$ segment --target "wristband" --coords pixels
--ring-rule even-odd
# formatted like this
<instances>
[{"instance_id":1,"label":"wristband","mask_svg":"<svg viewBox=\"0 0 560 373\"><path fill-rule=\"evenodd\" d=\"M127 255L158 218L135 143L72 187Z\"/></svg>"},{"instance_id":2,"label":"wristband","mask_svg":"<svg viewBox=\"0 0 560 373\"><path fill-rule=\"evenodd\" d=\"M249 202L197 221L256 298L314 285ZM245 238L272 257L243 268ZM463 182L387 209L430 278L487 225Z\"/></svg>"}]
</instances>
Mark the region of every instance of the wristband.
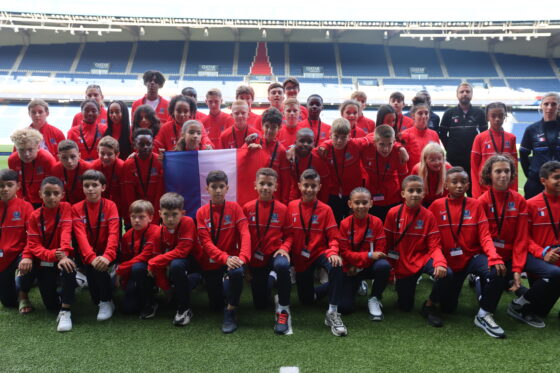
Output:
<instances>
[{"instance_id":1,"label":"wristband","mask_svg":"<svg viewBox=\"0 0 560 373\"><path fill-rule=\"evenodd\" d=\"M548 246L544 248L542 254L543 260L545 256L550 249L552 247Z\"/></svg>"},{"instance_id":2,"label":"wristband","mask_svg":"<svg viewBox=\"0 0 560 373\"><path fill-rule=\"evenodd\" d=\"M371 252L368 252L368 257L369 259L373 259L373 252L369 251Z\"/></svg>"}]
</instances>

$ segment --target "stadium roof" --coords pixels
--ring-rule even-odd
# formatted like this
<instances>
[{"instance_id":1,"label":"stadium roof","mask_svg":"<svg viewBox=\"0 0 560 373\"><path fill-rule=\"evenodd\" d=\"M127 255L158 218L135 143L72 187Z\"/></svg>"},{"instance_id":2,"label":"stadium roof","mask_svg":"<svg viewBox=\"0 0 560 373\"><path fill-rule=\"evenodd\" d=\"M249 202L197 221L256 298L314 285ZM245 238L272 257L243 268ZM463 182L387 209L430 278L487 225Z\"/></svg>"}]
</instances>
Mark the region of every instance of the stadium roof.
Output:
<instances>
[{"instance_id":1,"label":"stadium roof","mask_svg":"<svg viewBox=\"0 0 560 373\"><path fill-rule=\"evenodd\" d=\"M303 20L378 21L514 21L541 20L560 20L560 8L557 1L542 0L535 4L525 1L491 1L483 0L457 1L441 0L433 1L401 0L386 5L376 1L348 3L344 2L324 4L318 1L283 0L278 2L246 1L213 0L209 2L187 2L183 0L165 0L156 5L153 0L96 0L92 2L69 0L49 0L35 1L26 0L15 2L4 2L2 10L12 12L42 12L54 14L141 17L164 17L175 18L179 17L225 19Z\"/></svg>"}]
</instances>

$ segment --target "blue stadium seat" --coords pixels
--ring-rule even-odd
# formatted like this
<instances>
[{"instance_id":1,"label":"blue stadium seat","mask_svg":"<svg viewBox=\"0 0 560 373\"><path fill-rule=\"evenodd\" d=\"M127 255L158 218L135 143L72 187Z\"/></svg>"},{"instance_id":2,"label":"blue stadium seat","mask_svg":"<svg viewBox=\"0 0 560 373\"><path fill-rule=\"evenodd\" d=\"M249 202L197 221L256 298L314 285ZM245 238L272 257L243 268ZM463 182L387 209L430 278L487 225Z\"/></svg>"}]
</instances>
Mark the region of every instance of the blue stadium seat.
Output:
<instances>
[{"instance_id":1,"label":"blue stadium seat","mask_svg":"<svg viewBox=\"0 0 560 373\"><path fill-rule=\"evenodd\" d=\"M230 42L208 42L192 41L189 45L189 50L185 74L197 74L198 72L199 65L219 65L219 75L231 75L232 73L234 48L234 43Z\"/></svg>"},{"instance_id":2,"label":"blue stadium seat","mask_svg":"<svg viewBox=\"0 0 560 373\"><path fill-rule=\"evenodd\" d=\"M78 50L79 44L75 43L67 43L65 44L34 44L29 46L19 67L19 70L52 71L68 71L72 64Z\"/></svg>"},{"instance_id":3,"label":"blue stadium seat","mask_svg":"<svg viewBox=\"0 0 560 373\"><path fill-rule=\"evenodd\" d=\"M504 80L502 79L490 79L490 83L492 87L507 87L507 86Z\"/></svg>"},{"instance_id":4,"label":"blue stadium seat","mask_svg":"<svg viewBox=\"0 0 560 373\"><path fill-rule=\"evenodd\" d=\"M158 70L165 74L179 73L179 70L184 47L184 41L143 41L138 43L138 47L132 67L131 72L136 73L142 73L148 70Z\"/></svg>"},{"instance_id":5,"label":"blue stadium seat","mask_svg":"<svg viewBox=\"0 0 560 373\"><path fill-rule=\"evenodd\" d=\"M337 76L337 72L335 60L334 48L334 44L330 43L290 43L290 74L297 76L303 76L303 66L323 66L323 71L325 76Z\"/></svg>"},{"instance_id":6,"label":"blue stadium seat","mask_svg":"<svg viewBox=\"0 0 560 373\"><path fill-rule=\"evenodd\" d=\"M534 57L524 56L509 54L496 53L495 55L501 67L503 72L506 77L553 77L554 73L547 59Z\"/></svg>"},{"instance_id":7,"label":"blue stadium seat","mask_svg":"<svg viewBox=\"0 0 560 373\"><path fill-rule=\"evenodd\" d=\"M512 114L514 118L514 122L519 123L526 123L530 124L540 120L542 116L540 115L538 111L513 111Z\"/></svg>"},{"instance_id":8,"label":"blue stadium seat","mask_svg":"<svg viewBox=\"0 0 560 373\"><path fill-rule=\"evenodd\" d=\"M340 59L343 76L353 76L357 77L376 76L380 77L389 76L388 66L386 60L383 46L377 45L353 44L341 43L339 45Z\"/></svg>"},{"instance_id":9,"label":"blue stadium seat","mask_svg":"<svg viewBox=\"0 0 560 373\"><path fill-rule=\"evenodd\" d=\"M18 45L14 46L4 46L0 47L0 69L11 69L13 65L21 50L22 46Z\"/></svg>"},{"instance_id":10,"label":"blue stadium seat","mask_svg":"<svg viewBox=\"0 0 560 373\"><path fill-rule=\"evenodd\" d=\"M132 47L132 42L105 42L99 43L95 43L86 43L79 62L76 71L81 72L90 72L94 62L105 62L110 63L110 73L125 73Z\"/></svg>"},{"instance_id":11,"label":"blue stadium seat","mask_svg":"<svg viewBox=\"0 0 560 373\"><path fill-rule=\"evenodd\" d=\"M281 76L285 75L285 62L284 43L267 43L267 48L270 62L272 67L272 71L275 76ZM285 79L283 76L282 81ZM295 72L290 72L293 74Z\"/></svg>"},{"instance_id":12,"label":"blue stadium seat","mask_svg":"<svg viewBox=\"0 0 560 373\"><path fill-rule=\"evenodd\" d=\"M408 79L390 78L386 78L382 80L384 85L391 85L414 86L418 86L422 87L429 86L444 87L442 86L451 87L457 87L462 81L458 79Z\"/></svg>"},{"instance_id":13,"label":"blue stadium seat","mask_svg":"<svg viewBox=\"0 0 560 373\"><path fill-rule=\"evenodd\" d=\"M528 89L538 92L544 93L552 91L560 91L560 81L557 79L517 79L507 78L510 88L519 90Z\"/></svg>"},{"instance_id":14,"label":"blue stadium seat","mask_svg":"<svg viewBox=\"0 0 560 373\"><path fill-rule=\"evenodd\" d=\"M439 62L434 48L399 47L390 47L391 58L396 76L410 77L410 67L423 67L427 69L425 70L429 77L441 77L443 76Z\"/></svg>"},{"instance_id":15,"label":"blue stadium seat","mask_svg":"<svg viewBox=\"0 0 560 373\"><path fill-rule=\"evenodd\" d=\"M240 42L239 45L238 70L238 75L244 75L249 74L250 68L256 53L257 43L253 42Z\"/></svg>"},{"instance_id":16,"label":"blue stadium seat","mask_svg":"<svg viewBox=\"0 0 560 373\"><path fill-rule=\"evenodd\" d=\"M80 79L110 79L131 80L139 80L142 78L137 74L100 74L78 73L57 73L55 77L57 78Z\"/></svg>"},{"instance_id":17,"label":"blue stadium seat","mask_svg":"<svg viewBox=\"0 0 560 373\"><path fill-rule=\"evenodd\" d=\"M523 136L525 129L532 123L514 123L511 131L516 137L517 142L520 143L523 137Z\"/></svg>"},{"instance_id":18,"label":"blue stadium seat","mask_svg":"<svg viewBox=\"0 0 560 373\"><path fill-rule=\"evenodd\" d=\"M441 54L450 77L497 77L498 75L495 69L489 54L485 52L475 52L454 50L442 49Z\"/></svg>"}]
</instances>

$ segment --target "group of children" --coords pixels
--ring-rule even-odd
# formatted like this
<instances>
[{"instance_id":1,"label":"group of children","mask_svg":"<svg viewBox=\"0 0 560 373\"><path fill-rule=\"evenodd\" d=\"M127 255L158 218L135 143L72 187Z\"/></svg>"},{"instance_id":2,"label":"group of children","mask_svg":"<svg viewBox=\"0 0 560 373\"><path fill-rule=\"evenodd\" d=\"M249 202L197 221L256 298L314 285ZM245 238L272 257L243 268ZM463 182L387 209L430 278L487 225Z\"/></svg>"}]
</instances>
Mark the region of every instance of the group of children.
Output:
<instances>
[{"instance_id":1,"label":"group of children","mask_svg":"<svg viewBox=\"0 0 560 373\"><path fill-rule=\"evenodd\" d=\"M3 306L17 306L22 314L33 311L28 294L36 278L46 309L59 311L57 331L72 329L71 310L78 271L86 275L93 303L99 307L97 320L112 318L115 284L123 289L121 311L151 319L157 312L156 288L178 307L172 324L187 325L193 316L189 293L203 281L211 307L223 311L222 332L231 333L237 329L238 307L245 277L250 279L254 307L263 310L275 303L275 334L291 334L290 292L294 282L300 302L308 305L326 296L329 302L324 322L336 336L348 334L340 315L354 311L356 295L368 280L373 280L367 304L371 320L383 320L382 295L388 283L394 278L399 309L406 311L413 309L417 281L424 272L434 279L431 293L420 311L431 326L443 326L439 311L454 312L466 276L473 275L480 308L473 322L494 338L506 336L493 317L503 291L508 289L518 296L508 307L507 314L534 327L545 327L542 318L551 310L560 294L559 244L560 162L548 162L540 169L540 180L546 191L527 201L517 193L517 166L514 136L502 130L507 108L499 102L486 106L491 129L478 135L473 148L471 173L448 164L437 133L430 128L430 107L424 96L415 98L409 117L403 115L404 97L396 92L378 112L377 123L362 116L366 98L360 91L340 106L341 117L329 125L321 121L322 97L311 94L304 108L296 99L300 84L293 78L269 86L270 107L261 116L251 115L252 88L239 86L230 116L220 111L221 93L215 88L205 95L211 113L202 119L196 109L196 92L192 87L168 102L156 93L165 81L160 72L148 71L144 76L148 94L133 104L131 128L125 103L113 101L105 112L100 87L91 85L67 139L46 121L49 106L39 99L28 104L32 127L18 130L12 136L16 151L8 159L9 169L0 171L1 226L0 235L0 293ZM210 202L196 211L196 221L185 215L183 197L175 193L165 193L162 161L166 151L206 150L241 147L264 154L254 183L258 198L242 206L226 199L228 179L224 171L213 171L205 176ZM316 286L316 274L325 270L327 280ZM528 273L530 289L521 285L521 273ZM472 185L473 198L465 196Z\"/></svg>"}]
</instances>

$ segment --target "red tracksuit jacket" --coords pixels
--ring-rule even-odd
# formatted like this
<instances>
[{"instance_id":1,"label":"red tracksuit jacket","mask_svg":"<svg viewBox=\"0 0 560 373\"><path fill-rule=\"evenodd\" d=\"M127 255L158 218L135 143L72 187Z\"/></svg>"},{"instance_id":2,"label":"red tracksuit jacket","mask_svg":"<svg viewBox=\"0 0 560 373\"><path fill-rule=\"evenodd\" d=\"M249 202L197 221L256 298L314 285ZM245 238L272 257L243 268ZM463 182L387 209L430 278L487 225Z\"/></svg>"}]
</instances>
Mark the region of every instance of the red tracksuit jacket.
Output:
<instances>
[{"instance_id":1,"label":"red tracksuit jacket","mask_svg":"<svg viewBox=\"0 0 560 373\"><path fill-rule=\"evenodd\" d=\"M497 132L491 129L489 129L477 135L474 140L471 153L471 169L472 191L474 198L479 198L489 188L480 184L480 173L484 164L491 156L502 153L511 156L514 161L517 169L517 159L516 137L511 133L503 131ZM518 191L518 181L516 177L510 186L510 190L514 191Z\"/></svg>"},{"instance_id":2,"label":"red tracksuit jacket","mask_svg":"<svg viewBox=\"0 0 560 373\"><path fill-rule=\"evenodd\" d=\"M298 128L309 128L313 131L314 135L315 142L315 146L321 145L322 143L330 138L330 132L331 126L325 123L320 120L312 120L308 118L308 119L300 121L298 124Z\"/></svg>"},{"instance_id":3,"label":"red tracksuit jacket","mask_svg":"<svg viewBox=\"0 0 560 373\"><path fill-rule=\"evenodd\" d=\"M370 133L374 133L376 125L374 120L367 118L366 117L362 115L358 120L356 126L362 130L366 135Z\"/></svg>"},{"instance_id":4,"label":"red tracksuit jacket","mask_svg":"<svg viewBox=\"0 0 560 373\"><path fill-rule=\"evenodd\" d=\"M159 222L159 201L164 192L164 183L163 168L161 163L157 158L157 156L152 153L148 159L139 159L137 152L133 156L125 161L123 167L123 192L125 197L126 205L129 206L136 200L143 199L151 202L154 208L154 215L152 223Z\"/></svg>"},{"instance_id":5,"label":"red tracksuit jacket","mask_svg":"<svg viewBox=\"0 0 560 373\"><path fill-rule=\"evenodd\" d=\"M310 154L302 158L298 157L296 154L291 164L291 187L289 196L289 200L292 201L301 197L301 195L298 186L301 174L308 168L312 168L316 170L320 177L322 186L318 194L318 199L323 202L328 203L330 187L330 178L328 164L313 150Z\"/></svg>"},{"instance_id":6,"label":"red tracksuit jacket","mask_svg":"<svg viewBox=\"0 0 560 373\"><path fill-rule=\"evenodd\" d=\"M58 261L55 252L59 248L66 253L69 257L73 256L73 249L71 245L72 235L72 208L70 204L66 202L60 202L59 207L51 208L41 207L37 209L32 213L28 223L27 240L27 244L23 251L22 258L37 259L43 262L47 262L54 263Z\"/></svg>"},{"instance_id":7,"label":"red tracksuit jacket","mask_svg":"<svg viewBox=\"0 0 560 373\"><path fill-rule=\"evenodd\" d=\"M52 175L57 177L62 180L64 184L65 194L64 200L72 204L82 201L85 197L83 190L83 184L80 178L84 172L92 168L91 163L87 162L82 159L80 159L78 164L74 170L68 170L64 168L61 162L57 162L52 169Z\"/></svg>"},{"instance_id":8,"label":"red tracksuit jacket","mask_svg":"<svg viewBox=\"0 0 560 373\"><path fill-rule=\"evenodd\" d=\"M91 203L84 200L72 206L73 220L73 232L83 259L85 264L89 264L98 256L103 256L112 263L116 258L120 237L120 222L116 204L110 200L103 198L97 203Z\"/></svg>"},{"instance_id":9,"label":"red tracksuit jacket","mask_svg":"<svg viewBox=\"0 0 560 373\"><path fill-rule=\"evenodd\" d=\"M529 252L537 258L544 259L542 254L545 247L549 246L560 245L560 239L555 236L551 223L550 214L546 205L543 193L541 193L527 201L529 214ZM552 218L557 227L560 227L560 197L551 195L545 192L550 207L552 211ZM560 266L560 261L554 263Z\"/></svg>"},{"instance_id":10,"label":"red tracksuit jacket","mask_svg":"<svg viewBox=\"0 0 560 373\"><path fill-rule=\"evenodd\" d=\"M441 249L441 240L435 219L432 213L423 207L419 207L420 210L416 216L417 209L411 209L403 203L390 209L387 215L384 226L387 242L387 247L388 251L393 250L399 252L399 260L395 260L391 259L397 279L416 275L428 261L432 258L434 268L438 266L447 267L447 263ZM402 239L401 238L402 234L410 223L410 227ZM402 209L400 219L398 219L398 212ZM397 240L401 241L396 247Z\"/></svg>"},{"instance_id":11,"label":"red tracksuit jacket","mask_svg":"<svg viewBox=\"0 0 560 373\"><path fill-rule=\"evenodd\" d=\"M118 157L113 164L109 166L104 166L102 162L98 159L91 163L92 168L101 172L105 175L107 183L106 188L102 196L114 202L117 206L120 218L128 215L128 206L124 200L124 196L122 192L123 172L124 161Z\"/></svg>"},{"instance_id":12,"label":"red tracksuit jacket","mask_svg":"<svg viewBox=\"0 0 560 373\"><path fill-rule=\"evenodd\" d=\"M46 123L38 130L43 136L43 140L41 144L41 148L47 150L56 158L58 153L58 143L65 139L64 133L57 128L47 123ZM28 127L33 128L31 125Z\"/></svg>"},{"instance_id":13,"label":"red tracksuit jacket","mask_svg":"<svg viewBox=\"0 0 560 373\"><path fill-rule=\"evenodd\" d=\"M220 140L216 145L215 143L217 149L222 149L241 148L245 143L245 138L249 135L255 133L260 137L262 136L261 132L253 127L248 125L244 129L240 130L234 125L224 130L220 136Z\"/></svg>"},{"instance_id":14,"label":"red tracksuit jacket","mask_svg":"<svg viewBox=\"0 0 560 373\"><path fill-rule=\"evenodd\" d=\"M151 258L160 253L159 241L160 227L150 223L146 228L138 231L131 229L125 233L121 240L121 262L118 266L116 272L121 278L121 283L124 287L128 281L133 264L142 262L147 263Z\"/></svg>"},{"instance_id":15,"label":"red tracksuit jacket","mask_svg":"<svg viewBox=\"0 0 560 373\"><path fill-rule=\"evenodd\" d=\"M496 201L496 206L493 204L490 191L485 192L479 199L483 207L490 226L490 232L498 253L502 257L504 261L512 260L512 272L522 273L525 266L527 251L529 245L528 216L527 202L519 193L510 191L509 193L492 190ZM506 194L508 195L508 200L505 212L505 217L499 236L495 212L497 213L498 219L502 220L502 215ZM496 240L502 240L506 242L501 243Z\"/></svg>"},{"instance_id":16,"label":"red tracksuit jacket","mask_svg":"<svg viewBox=\"0 0 560 373\"><path fill-rule=\"evenodd\" d=\"M250 267L264 267L268 264L273 254L280 249L282 249L289 253L291 246L291 237L289 234L291 228L286 206L277 200L271 201L263 201L253 200L247 203L243 208L243 212L248 220L249 230L251 237L251 254ZM259 229L257 234L257 217L256 210L258 202L258 223ZM274 205L273 211L271 211L272 202ZM267 230L267 223L269 225Z\"/></svg>"},{"instance_id":17,"label":"red tracksuit jacket","mask_svg":"<svg viewBox=\"0 0 560 373\"><path fill-rule=\"evenodd\" d=\"M434 172L428 168L428 183L425 187L425 195L423 201L424 204L429 205L434 201L440 198L446 197L448 195L448 191L444 188L442 189L442 193L437 194L437 186L439 182L440 178L439 172ZM418 163L412 168L411 175L419 175L419 168L420 164ZM450 169L452 166L446 162L445 167L446 170Z\"/></svg>"},{"instance_id":18,"label":"red tracksuit jacket","mask_svg":"<svg viewBox=\"0 0 560 373\"><path fill-rule=\"evenodd\" d=\"M154 140L154 145L163 148L167 151L174 151L176 147L178 141L181 137L182 129L182 124L178 124L173 118L171 120L162 125L159 131ZM214 143L208 138L206 131L202 128L201 144L203 148L207 145L214 147ZM155 153L158 149L154 149Z\"/></svg>"},{"instance_id":19,"label":"red tracksuit jacket","mask_svg":"<svg viewBox=\"0 0 560 373\"><path fill-rule=\"evenodd\" d=\"M339 237L338 228L331 208L324 203L318 200L311 202L304 202L300 199L289 202L288 211L291 227L291 236L292 242L291 257L291 261L295 268L296 272L304 272L320 255L324 254L328 257L339 254ZM302 215L300 215L300 206L301 210Z\"/></svg>"},{"instance_id":20,"label":"red tracksuit jacket","mask_svg":"<svg viewBox=\"0 0 560 373\"><path fill-rule=\"evenodd\" d=\"M79 125L71 128L68 133L67 138L76 142L82 159L86 161L91 161L98 158L98 151L97 153L98 144L107 129L106 125L97 123L89 124L83 122Z\"/></svg>"},{"instance_id":21,"label":"red tracksuit jacket","mask_svg":"<svg viewBox=\"0 0 560 373\"><path fill-rule=\"evenodd\" d=\"M101 106L99 113L98 119L97 119L96 123L106 125L107 123L107 118L108 116L106 108L103 106ZM82 112L77 112L79 113L76 113L73 119L71 127L75 127L79 125L83 120L83 116Z\"/></svg>"},{"instance_id":22,"label":"red tracksuit jacket","mask_svg":"<svg viewBox=\"0 0 560 373\"><path fill-rule=\"evenodd\" d=\"M26 231L30 217L33 212L33 208L31 204L16 196L7 202L0 202L0 217L3 217L0 221L0 251L3 253L0 256L0 272L4 271L18 256L23 250L27 241L27 235Z\"/></svg>"},{"instance_id":23,"label":"red tracksuit jacket","mask_svg":"<svg viewBox=\"0 0 560 373\"><path fill-rule=\"evenodd\" d=\"M480 202L475 199L466 197L453 199L447 197L438 199L430 205L429 210L434 216L441 235L442 249L449 267L454 271L461 272L465 269L471 258L478 254L484 253L488 258L488 262L489 266L503 263L502 259L497 253L490 234L488 223L484 210ZM463 220L460 233L457 235L461 218L463 214ZM462 209L464 201L466 201L464 212ZM454 249L461 248L462 254ZM446 206L446 201L449 209L449 215Z\"/></svg>"},{"instance_id":24,"label":"red tracksuit jacket","mask_svg":"<svg viewBox=\"0 0 560 373\"><path fill-rule=\"evenodd\" d=\"M213 144L220 144L220 136L224 130L234 125L234 119L228 114L221 111L216 116L209 114L202 122L202 123L210 140Z\"/></svg>"},{"instance_id":25,"label":"red tracksuit jacket","mask_svg":"<svg viewBox=\"0 0 560 373\"><path fill-rule=\"evenodd\" d=\"M19 173L18 181L21 182L21 188L17 191L17 196L33 204L38 204L42 203L39 193L41 183L44 178L52 174L52 170L56 162L55 158L46 150L40 149L35 160L30 163L23 163L16 152L10 155L8 159L8 167Z\"/></svg>"},{"instance_id":26,"label":"red tracksuit jacket","mask_svg":"<svg viewBox=\"0 0 560 373\"><path fill-rule=\"evenodd\" d=\"M394 146L389 156L383 158L377 151L375 143L371 143L362 151L361 155L362 163L367 175L367 187L372 195L373 202L375 206L386 206L402 202L401 192L401 183L408 173L407 167L406 163L402 163L400 160L399 150Z\"/></svg>"},{"instance_id":27,"label":"red tracksuit jacket","mask_svg":"<svg viewBox=\"0 0 560 373\"><path fill-rule=\"evenodd\" d=\"M434 131L428 128L421 130L415 127L413 127L401 132L400 140L407 151L409 155L409 160L407 165L410 170L421 160L421 152L426 145L431 142L440 143L439 135Z\"/></svg>"},{"instance_id":28,"label":"red tracksuit jacket","mask_svg":"<svg viewBox=\"0 0 560 373\"><path fill-rule=\"evenodd\" d=\"M155 110L157 116L160 120L161 123L165 123L172 119L168 113L169 101L158 95L159 102ZM131 112L132 113L131 117L133 118L135 112L138 107L146 103L146 94L144 97L133 102Z\"/></svg>"},{"instance_id":29,"label":"red tracksuit jacket","mask_svg":"<svg viewBox=\"0 0 560 373\"><path fill-rule=\"evenodd\" d=\"M371 247L373 251L387 253L385 234L382 221L377 217L368 214L367 218L359 219L351 215L340 222L340 253L344 263L344 270L347 271L351 265L358 268L368 268L373 264L374 260L368 257Z\"/></svg>"},{"instance_id":30,"label":"red tracksuit jacket","mask_svg":"<svg viewBox=\"0 0 560 373\"><path fill-rule=\"evenodd\" d=\"M210 203L203 206L198 210L196 216L198 232L204 255L201 265L203 270L213 270L221 268L226 265L226 262L229 256L238 256L244 263L248 264L251 258L251 239L248 227L248 223L241 207L235 202L227 201L222 205L212 204L212 217L210 213ZM211 236L214 229L214 237ZM212 240L217 238L216 243Z\"/></svg>"},{"instance_id":31,"label":"red tracksuit jacket","mask_svg":"<svg viewBox=\"0 0 560 373\"><path fill-rule=\"evenodd\" d=\"M287 149L295 144L296 139L297 135L297 131L301 128L297 125L294 127L282 126L278 132L277 137L278 141Z\"/></svg>"}]
</instances>

